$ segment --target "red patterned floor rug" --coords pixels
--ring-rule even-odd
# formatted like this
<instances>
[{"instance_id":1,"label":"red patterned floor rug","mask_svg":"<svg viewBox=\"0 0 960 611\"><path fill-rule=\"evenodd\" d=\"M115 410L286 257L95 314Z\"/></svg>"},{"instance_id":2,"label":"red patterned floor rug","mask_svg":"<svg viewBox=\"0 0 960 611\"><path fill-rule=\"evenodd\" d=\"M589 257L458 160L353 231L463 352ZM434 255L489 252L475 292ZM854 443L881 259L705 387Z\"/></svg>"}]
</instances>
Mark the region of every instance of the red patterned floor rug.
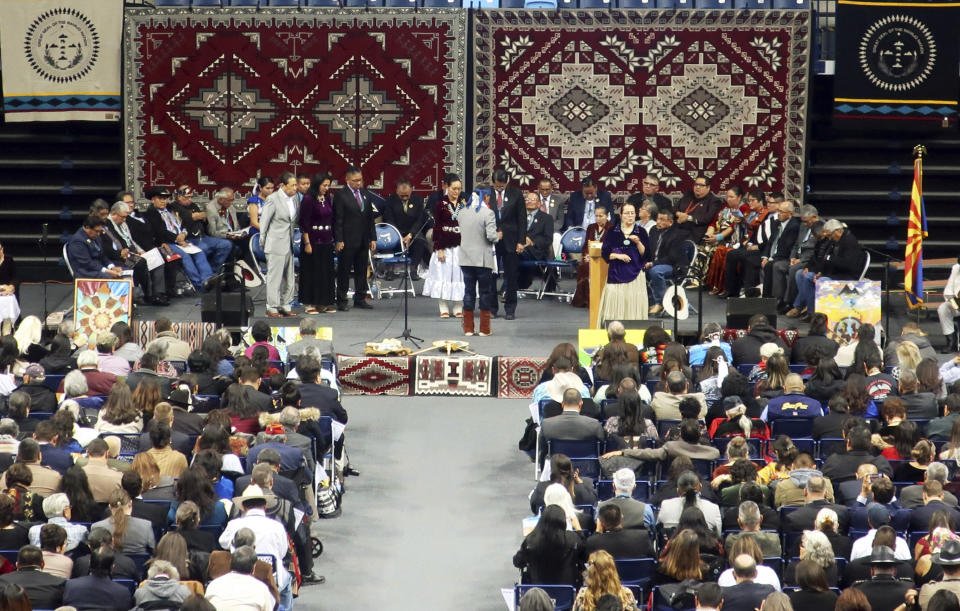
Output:
<instances>
[{"instance_id":1,"label":"red patterned floor rug","mask_svg":"<svg viewBox=\"0 0 960 611\"><path fill-rule=\"evenodd\" d=\"M499 356L497 360L497 371L498 375L497 394L498 398L515 399L531 398L533 391L537 386L547 359L540 357L509 357Z\"/></svg>"},{"instance_id":2,"label":"red patterned floor rug","mask_svg":"<svg viewBox=\"0 0 960 611\"><path fill-rule=\"evenodd\" d=\"M399 178L407 178L418 191L434 190L446 171L462 172L464 153L466 30L467 11L447 8L418 10L304 9L292 11L236 8L199 10L134 8L126 11L124 45L124 109L127 143L125 151L126 183L140 199L145 187L189 184L207 197L224 185L249 193L257 176L277 177L285 171L308 172L327 171L340 181L347 166L361 167L368 187L393 190Z\"/></svg>"},{"instance_id":3,"label":"red patterned floor rug","mask_svg":"<svg viewBox=\"0 0 960 611\"><path fill-rule=\"evenodd\" d=\"M361 356L357 357L337 355L338 379L342 394L353 395L365 394L407 396L411 394L412 371L413 357L389 357Z\"/></svg>"},{"instance_id":4,"label":"red patterned floor rug","mask_svg":"<svg viewBox=\"0 0 960 611\"><path fill-rule=\"evenodd\" d=\"M417 356L414 395L490 396L494 394L493 381L493 358L484 356Z\"/></svg>"},{"instance_id":5,"label":"red patterned floor rug","mask_svg":"<svg viewBox=\"0 0 960 611\"><path fill-rule=\"evenodd\" d=\"M605 189L620 194L639 192L645 173L658 175L666 191L690 188L696 172L712 174L714 191L734 185L786 193L790 197L802 196L810 24L810 11L689 11L625 10L536 12L503 10L476 11L474 22L475 119L474 172L478 182L489 182L495 166L504 166L520 186L531 187L542 176L553 178L561 191L579 190L581 179L591 176Z\"/></svg>"}]
</instances>

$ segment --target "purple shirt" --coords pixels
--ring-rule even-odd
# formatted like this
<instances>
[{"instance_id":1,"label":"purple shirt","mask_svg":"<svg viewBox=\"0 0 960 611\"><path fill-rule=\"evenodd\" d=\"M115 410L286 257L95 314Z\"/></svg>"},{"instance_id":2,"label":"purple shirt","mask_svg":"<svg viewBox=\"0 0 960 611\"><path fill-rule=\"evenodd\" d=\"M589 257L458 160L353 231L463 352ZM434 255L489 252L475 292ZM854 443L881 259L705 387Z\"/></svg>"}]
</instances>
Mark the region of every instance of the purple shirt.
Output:
<instances>
[{"instance_id":1,"label":"purple shirt","mask_svg":"<svg viewBox=\"0 0 960 611\"><path fill-rule=\"evenodd\" d=\"M299 221L299 226L302 233L308 235L310 244L333 244L333 211L331 195L328 193L319 201L308 194L304 196L300 204Z\"/></svg>"},{"instance_id":2,"label":"purple shirt","mask_svg":"<svg viewBox=\"0 0 960 611\"><path fill-rule=\"evenodd\" d=\"M273 360L275 361L280 360L280 356L276 347L265 341L260 341L253 344L246 349L244 354L249 358L252 358L254 349L259 346L263 346L267 348L268 352L268 360Z\"/></svg>"},{"instance_id":3,"label":"purple shirt","mask_svg":"<svg viewBox=\"0 0 960 611\"><path fill-rule=\"evenodd\" d=\"M611 284L629 283L635 280L643 269L646 262L646 254L649 250L649 242L647 233L638 222L633 228L631 235L637 235L644 247L644 255L641 255L638 248L624 236L621 225L617 224L609 229L603 241L602 254L604 260L608 261L609 265L607 282ZM628 263L620 260L610 260L611 254L628 254L632 260Z\"/></svg>"}]
</instances>

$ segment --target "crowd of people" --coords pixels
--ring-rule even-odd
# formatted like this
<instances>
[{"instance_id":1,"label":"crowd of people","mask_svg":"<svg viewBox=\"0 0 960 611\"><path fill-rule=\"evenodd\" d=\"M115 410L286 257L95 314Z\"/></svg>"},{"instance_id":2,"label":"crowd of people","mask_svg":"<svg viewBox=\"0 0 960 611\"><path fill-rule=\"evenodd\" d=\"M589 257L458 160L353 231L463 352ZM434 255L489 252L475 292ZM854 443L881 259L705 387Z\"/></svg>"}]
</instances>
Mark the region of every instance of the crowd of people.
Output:
<instances>
[{"instance_id":1,"label":"crowd of people","mask_svg":"<svg viewBox=\"0 0 960 611\"><path fill-rule=\"evenodd\" d=\"M607 328L609 342L599 350L590 367L579 365L575 347L563 343L554 348L530 408L535 415L521 444L542 471L528 502L535 522L512 560L529 586L519 601L521 611L554 609L549 600L563 597L549 586L575 587L574 611L651 608L740 610L825 608L868 611L957 610L960 591L960 511L956 495L960 493L960 358L938 365L929 343L911 323L882 350L870 325L864 326L850 354L840 354L836 343L822 335L790 349L761 316L751 319L749 334L727 345L717 324L708 325L699 344L686 348L655 326L647 329L641 346L626 342L624 325L614 320ZM629 561L647 560L645 574L630 569ZM814 312L815 326L826 317Z\"/></svg>"},{"instance_id":2,"label":"crowd of people","mask_svg":"<svg viewBox=\"0 0 960 611\"><path fill-rule=\"evenodd\" d=\"M348 422L334 379L321 366L333 351L330 342L316 337L316 318L305 318L300 322L301 340L286 346L290 362L280 362L266 321L253 324L251 345L236 344L224 328L194 346L180 338L169 319L157 319L154 341L139 346L126 323L119 322L95 338L96 350L77 345L72 323L64 323L50 342L42 340L36 317L26 317L13 334L0 337L0 472L0 609L182 609L190 611L249 609L268 611L292 609L301 588L325 581L313 572L314 554L323 548L309 530L317 517L338 515L343 476L360 474L348 464L343 433L335 436L333 422Z\"/></svg>"}]
</instances>

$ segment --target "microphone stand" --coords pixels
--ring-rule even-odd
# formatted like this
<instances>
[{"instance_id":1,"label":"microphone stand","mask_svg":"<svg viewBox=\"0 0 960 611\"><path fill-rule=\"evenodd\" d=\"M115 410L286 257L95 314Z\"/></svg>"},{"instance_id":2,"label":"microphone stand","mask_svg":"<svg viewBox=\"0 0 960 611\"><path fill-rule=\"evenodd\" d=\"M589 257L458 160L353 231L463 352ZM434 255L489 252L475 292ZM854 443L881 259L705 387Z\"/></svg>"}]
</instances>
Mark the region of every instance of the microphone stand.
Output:
<instances>
[{"instance_id":1,"label":"microphone stand","mask_svg":"<svg viewBox=\"0 0 960 611\"><path fill-rule=\"evenodd\" d=\"M890 265L892 261L905 262L901 259L899 259L885 252L866 247L862 249L884 259L883 277L884 295L884 302L882 310L882 314L884 319L884 333L887 339L889 339L890 312L890 281L889 277Z\"/></svg>"},{"instance_id":2,"label":"microphone stand","mask_svg":"<svg viewBox=\"0 0 960 611\"><path fill-rule=\"evenodd\" d=\"M413 335L409 325L409 289L412 288L410 277L410 247L427 226L429 217L426 213L426 206L424 201L425 219L420 228L411 238L409 244L405 244L402 252L404 260L404 273L401 287L403 291L404 328L401 336L403 340L411 342L417 349L421 348L420 343L424 342L424 339ZM401 244L403 244L403 239L401 235Z\"/></svg>"},{"instance_id":3,"label":"microphone stand","mask_svg":"<svg viewBox=\"0 0 960 611\"><path fill-rule=\"evenodd\" d=\"M42 233L39 242L39 246L41 251L44 270L41 280L43 304L43 323L42 328L46 329L48 315L47 276L47 253L48 231L48 223L44 222L42 225Z\"/></svg>"}]
</instances>

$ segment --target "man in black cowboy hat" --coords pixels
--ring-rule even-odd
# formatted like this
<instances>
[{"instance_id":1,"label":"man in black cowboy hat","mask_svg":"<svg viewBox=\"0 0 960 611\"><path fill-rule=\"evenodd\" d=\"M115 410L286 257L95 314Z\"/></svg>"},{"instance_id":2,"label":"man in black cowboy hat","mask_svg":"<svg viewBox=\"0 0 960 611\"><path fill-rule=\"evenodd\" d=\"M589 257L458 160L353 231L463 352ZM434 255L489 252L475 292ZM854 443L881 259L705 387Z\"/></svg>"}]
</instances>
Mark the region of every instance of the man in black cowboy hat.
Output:
<instances>
[{"instance_id":1,"label":"man in black cowboy hat","mask_svg":"<svg viewBox=\"0 0 960 611\"><path fill-rule=\"evenodd\" d=\"M948 590L960 597L960 540L949 540L943 544L940 552L932 555L932 562L941 566L943 570L943 577L941 581L927 583L921 588L918 601L922 610L926 611L927 607L932 596L940 590Z\"/></svg>"},{"instance_id":2,"label":"man in black cowboy hat","mask_svg":"<svg viewBox=\"0 0 960 611\"><path fill-rule=\"evenodd\" d=\"M867 598L870 603L872 611L892 611L903 603L904 597L907 591L913 588L912 582L899 580L896 575L897 560L893 549L887 546L879 546L874 549L869 561L870 567L871 579L854 584Z\"/></svg>"}]
</instances>

